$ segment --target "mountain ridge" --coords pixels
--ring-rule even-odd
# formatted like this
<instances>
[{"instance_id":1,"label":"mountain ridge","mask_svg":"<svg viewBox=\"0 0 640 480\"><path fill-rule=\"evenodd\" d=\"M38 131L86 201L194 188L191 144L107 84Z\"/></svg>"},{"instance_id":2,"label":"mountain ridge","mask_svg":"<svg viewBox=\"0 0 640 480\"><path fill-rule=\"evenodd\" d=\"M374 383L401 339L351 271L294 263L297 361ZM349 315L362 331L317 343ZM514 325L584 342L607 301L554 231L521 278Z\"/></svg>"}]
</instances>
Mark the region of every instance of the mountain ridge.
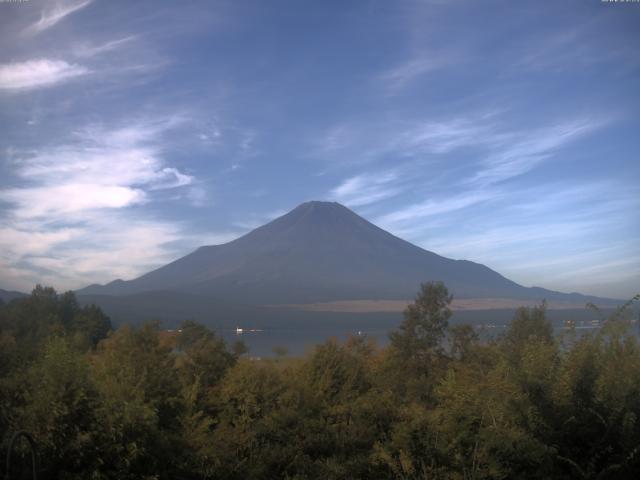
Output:
<instances>
[{"instance_id":1,"label":"mountain ridge","mask_svg":"<svg viewBox=\"0 0 640 480\"><path fill-rule=\"evenodd\" d=\"M0 300L4 302L4 303L8 303L13 300L26 297L28 294L21 292L12 290L8 290L0 289Z\"/></svg>"}]
</instances>

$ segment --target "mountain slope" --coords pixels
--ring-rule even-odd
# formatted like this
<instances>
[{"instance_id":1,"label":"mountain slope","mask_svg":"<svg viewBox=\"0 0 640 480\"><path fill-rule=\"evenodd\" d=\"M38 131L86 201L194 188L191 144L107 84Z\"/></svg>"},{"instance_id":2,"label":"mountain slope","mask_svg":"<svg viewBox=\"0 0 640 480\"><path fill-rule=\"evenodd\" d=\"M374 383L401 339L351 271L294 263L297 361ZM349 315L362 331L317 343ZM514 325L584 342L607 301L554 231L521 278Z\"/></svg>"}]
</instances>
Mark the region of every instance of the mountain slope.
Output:
<instances>
[{"instance_id":1,"label":"mountain slope","mask_svg":"<svg viewBox=\"0 0 640 480\"><path fill-rule=\"evenodd\" d=\"M28 294L16 291L9 291L1 289L0 290L0 300L5 303L8 303L12 300L26 297L27 295Z\"/></svg>"},{"instance_id":2,"label":"mountain slope","mask_svg":"<svg viewBox=\"0 0 640 480\"><path fill-rule=\"evenodd\" d=\"M195 294L228 301L252 304L279 304L317 302L348 299L401 299L412 298L421 282L429 280L443 280L456 297L539 299L544 297L571 300L585 299L545 290L522 287L483 265L464 260L452 260L420 248L379 228L340 204L325 202L307 202L269 223L227 244L201 247L192 253L156 270L130 281L118 280L104 286L93 285L77 292L81 294L128 295L149 291L170 291Z\"/></svg>"}]
</instances>

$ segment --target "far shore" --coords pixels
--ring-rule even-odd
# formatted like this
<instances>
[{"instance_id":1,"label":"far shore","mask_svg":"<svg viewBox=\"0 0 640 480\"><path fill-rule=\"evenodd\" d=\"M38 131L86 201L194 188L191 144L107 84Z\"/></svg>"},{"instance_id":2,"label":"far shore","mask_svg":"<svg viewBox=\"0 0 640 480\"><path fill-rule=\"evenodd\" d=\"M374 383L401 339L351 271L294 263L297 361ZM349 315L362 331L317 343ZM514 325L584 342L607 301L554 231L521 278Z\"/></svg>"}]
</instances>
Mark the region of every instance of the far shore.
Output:
<instances>
[{"instance_id":1,"label":"far shore","mask_svg":"<svg viewBox=\"0 0 640 480\"><path fill-rule=\"evenodd\" d=\"M348 300L301 304L267 305L271 307L288 308L295 310L327 312L362 313L387 312L402 312L413 300L370 300ZM468 310L493 310L506 309L511 310L522 306L527 307L539 305L540 301L521 299L489 298L464 298L460 299L454 299L450 308L455 311ZM548 302L547 307L553 310L580 309L585 308L585 304L573 302Z\"/></svg>"}]
</instances>

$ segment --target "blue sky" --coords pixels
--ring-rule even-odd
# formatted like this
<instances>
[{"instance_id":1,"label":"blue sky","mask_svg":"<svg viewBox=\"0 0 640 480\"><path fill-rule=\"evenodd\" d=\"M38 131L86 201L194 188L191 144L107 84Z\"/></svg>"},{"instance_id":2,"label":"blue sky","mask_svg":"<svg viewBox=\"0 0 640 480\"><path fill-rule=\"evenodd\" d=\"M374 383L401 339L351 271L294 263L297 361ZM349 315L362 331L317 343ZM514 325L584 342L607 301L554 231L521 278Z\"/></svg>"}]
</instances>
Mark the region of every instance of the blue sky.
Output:
<instances>
[{"instance_id":1,"label":"blue sky","mask_svg":"<svg viewBox=\"0 0 640 480\"><path fill-rule=\"evenodd\" d=\"M524 285L626 298L640 290L640 134L640 4L579 0L526 2L488 1L207 1L32 0L0 3L0 288L30 290L38 281L64 290L119 278L129 279L187 253L200 245L226 242L310 199L336 200L398 236L442 255L479 261Z\"/></svg>"}]
</instances>

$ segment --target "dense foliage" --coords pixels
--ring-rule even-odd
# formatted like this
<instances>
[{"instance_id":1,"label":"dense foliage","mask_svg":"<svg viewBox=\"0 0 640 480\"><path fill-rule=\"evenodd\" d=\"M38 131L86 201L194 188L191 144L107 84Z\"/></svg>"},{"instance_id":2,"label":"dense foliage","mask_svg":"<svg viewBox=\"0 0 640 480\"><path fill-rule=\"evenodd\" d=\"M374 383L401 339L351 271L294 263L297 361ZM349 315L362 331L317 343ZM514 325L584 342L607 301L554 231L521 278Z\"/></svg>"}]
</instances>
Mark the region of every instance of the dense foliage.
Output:
<instances>
[{"instance_id":1,"label":"dense foliage","mask_svg":"<svg viewBox=\"0 0 640 480\"><path fill-rule=\"evenodd\" d=\"M108 318L96 307L79 307L72 293L58 295L51 288L36 287L31 296L0 306L0 430L4 455L10 431L29 430L38 444L42 473L51 479L366 479L637 478L640 471L640 343L630 331L623 309L615 313L595 335L555 337L543 306L520 309L504 336L482 343L471 326L448 326L450 297L444 284L423 284L414 304L407 308L402 326L390 335L390 346L381 349L360 336L341 343L329 339L304 358L251 359L241 344L229 348L214 332L194 322L185 322L179 332L162 331L157 323L112 330Z\"/></svg>"}]
</instances>

